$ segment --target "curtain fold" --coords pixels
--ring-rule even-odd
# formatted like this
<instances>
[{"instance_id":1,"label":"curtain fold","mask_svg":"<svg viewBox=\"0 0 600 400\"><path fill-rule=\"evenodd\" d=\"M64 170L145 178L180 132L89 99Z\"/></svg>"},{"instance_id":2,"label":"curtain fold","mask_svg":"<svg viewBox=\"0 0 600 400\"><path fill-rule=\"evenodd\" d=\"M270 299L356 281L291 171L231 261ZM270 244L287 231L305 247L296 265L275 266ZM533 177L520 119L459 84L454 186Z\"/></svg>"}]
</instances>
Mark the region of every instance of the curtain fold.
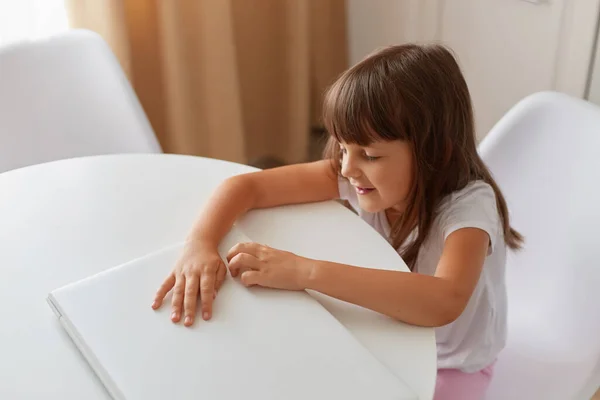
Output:
<instances>
[{"instance_id":1,"label":"curtain fold","mask_svg":"<svg viewBox=\"0 0 600 400\"><path fill-rule=\"evenodd\" d=\"M326 87L347 67L346 0L65 0L71 26L93 30L102 35L112 48L129 78L165 152L198 155L245 163L264 157L276 157L289 164L308 160L310 129L320 125L321 96Z\"/></svg>"}]
</instances>

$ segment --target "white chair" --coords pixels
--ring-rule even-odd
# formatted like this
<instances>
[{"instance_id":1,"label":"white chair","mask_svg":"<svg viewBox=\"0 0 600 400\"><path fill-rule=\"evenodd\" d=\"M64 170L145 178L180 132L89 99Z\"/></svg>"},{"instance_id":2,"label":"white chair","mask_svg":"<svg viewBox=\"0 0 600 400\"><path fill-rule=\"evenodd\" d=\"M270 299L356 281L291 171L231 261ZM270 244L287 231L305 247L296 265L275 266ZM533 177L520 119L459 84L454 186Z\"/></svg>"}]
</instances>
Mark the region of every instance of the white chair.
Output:
<instances>
[{"instance_id":1,"label":"white chair","mask_svg":"<svg viewBox=\"0 0 600 400\"><path fill-rule=\"evenodd\" d=\"M19 43L0 49L0 172L33 164L74 157L116 153L160 153L161 148L135 94L115 57L108 46L99 35L86 30L74 30L45 40Z\"/></svg>"},{"instance_id":2,"label":"white chair","mask_svg":"<svg viewBox=\"0 0 600 400\"><path fill-rule=\"evenodd\" d=\"M508 309L508 338L506 347L499 357L487 400L567 400L574 399L589 400L600 384L600 303L598 299L600 282L600 108L587 102L554 92L542 92L530 96L520 102L502 118L480 145L479 150L504 193L508 202L513 226L525 236L526 242L523 251L509 254L507 269Z\"/></svg>"}]
</instances>

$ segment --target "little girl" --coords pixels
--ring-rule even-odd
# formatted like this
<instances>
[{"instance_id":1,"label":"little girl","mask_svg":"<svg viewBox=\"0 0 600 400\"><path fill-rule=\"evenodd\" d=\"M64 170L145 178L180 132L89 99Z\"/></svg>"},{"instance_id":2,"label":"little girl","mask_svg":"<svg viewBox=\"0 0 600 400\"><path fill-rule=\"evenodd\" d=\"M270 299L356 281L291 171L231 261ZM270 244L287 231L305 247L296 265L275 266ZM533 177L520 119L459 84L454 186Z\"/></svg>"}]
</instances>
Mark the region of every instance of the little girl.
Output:
<instances>
[{"instance_id":1,"label":"little girl","mask_svg":"<svg viewBox=\"0 0 600 400\"><path fill-rule=\"evenodd\" d=\"M387 48L368 57L341 75L325 95L323 120L330 137L324 161L282 167L232 177L221 184L211 197L195 224L183 255L157 292L153 307L158 308L169 291L173 290L171 320L190 326L194 321L198 294L204 320L211 318L212 303L226 275L226 268L217 251L218 245L238 218L248 210L290 204L346 199L357 213L395 247L412 272L371 269L309 259L254 243L238 244L227 254L232 277L239 276L244 284L291 290L311 289L370 309L406 323L436 328L438 367L435 399L481 399L490 381L495 360L505 343L506 328L505 260L507 248L518 249L522 241L520 234L511 228L504 198L476 150L473 114L469 92L459 67L450 52L440 45L401 45Z\"/></svg>"}]
</instances>

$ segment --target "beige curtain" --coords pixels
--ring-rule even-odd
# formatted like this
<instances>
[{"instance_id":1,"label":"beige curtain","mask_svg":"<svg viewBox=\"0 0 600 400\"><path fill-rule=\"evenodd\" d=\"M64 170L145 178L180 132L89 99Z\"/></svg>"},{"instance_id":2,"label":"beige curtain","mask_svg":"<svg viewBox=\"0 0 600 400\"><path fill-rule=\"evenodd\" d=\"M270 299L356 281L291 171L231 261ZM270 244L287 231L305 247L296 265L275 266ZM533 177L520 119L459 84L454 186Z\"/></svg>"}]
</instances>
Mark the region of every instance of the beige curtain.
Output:
<instances>
[{"instance_id":1,"label":"beige curtain","mask_svg":"<svg viewBox=\"0 0 600 400\"><path fill-rule=\"evenodd\" d=\"M345 0L66 0L71 26L94 30L105 38L117 56L130 79L163 147L166 152L199 155L246 163L264 156L276 157L290 163L306 161L311 127L318 126L322 91L347 65L347 52Z\"/></svg>"}]
</instances>

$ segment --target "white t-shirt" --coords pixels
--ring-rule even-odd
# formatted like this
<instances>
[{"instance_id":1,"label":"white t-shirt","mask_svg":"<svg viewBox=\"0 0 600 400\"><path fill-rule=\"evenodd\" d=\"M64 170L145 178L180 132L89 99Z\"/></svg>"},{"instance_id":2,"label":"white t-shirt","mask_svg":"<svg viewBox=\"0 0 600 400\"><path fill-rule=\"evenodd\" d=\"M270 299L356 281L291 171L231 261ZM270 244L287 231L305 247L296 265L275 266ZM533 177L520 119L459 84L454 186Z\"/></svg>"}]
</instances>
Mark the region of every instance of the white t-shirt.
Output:
<instances>
[{"instance_id":1,"label":"white t-shirt","mask_svg":"<svg viewBox=\"0 0 600 400\"><path fill-rule=\"evenodd\" d=\"M436 328L438 368L446 368L459 369L465 372L474 372L484 368L493 362L506 342L506 320L507 304L505 284L505 269L506 249L502 227L496 205L494 192L490 185L482 181L474 181L461 190L452 193L444 198L439 205L439 213L433 223L430 233L420 249L414 271L423 274L434 275L442 252L445 240L450 233L465 227L475 227L486 231L490 238L490 247L477 285L466 307L458 319L447 325ZM349 202L359 215L364 220L389 241L390 227L385 212L369 213L360 209L356 192L346 179L340 178L339 183L340 198Z\"/></svg>"}]
</instances>

